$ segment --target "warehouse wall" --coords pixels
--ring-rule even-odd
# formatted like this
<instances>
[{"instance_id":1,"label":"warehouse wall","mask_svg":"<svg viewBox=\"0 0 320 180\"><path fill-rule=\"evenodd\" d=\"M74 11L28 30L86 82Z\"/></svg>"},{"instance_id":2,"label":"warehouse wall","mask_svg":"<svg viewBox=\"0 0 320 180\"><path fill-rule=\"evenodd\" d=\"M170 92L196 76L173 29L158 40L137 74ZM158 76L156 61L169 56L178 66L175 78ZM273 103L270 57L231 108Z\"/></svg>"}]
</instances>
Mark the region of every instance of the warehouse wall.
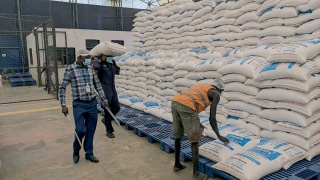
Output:
<instances>
[{"instance_id":1,"label":"warehouse wall","mask_svg":"<svg viewBox=\"0 0 320 180\"><path fill-rule=\"evenodd\" d=\"M132 41L133 37L131 32L117 31L109 31L95 30L75 29L71 29L57 28L56 31L57 32L56 37L56 47L65 47L65 38L64 33L60 32L66 32L67 40L67 48L75 48L75 52L81 49L86 49L86 39L93 39L100 40L100 43L105 41L118 40L124 40L124 45L128 48L128 52L132 50ZM36 52L35 37L33 33L27 36L27 49L32 48L33 60L33 64L29 63L29 67L37 67L37 59ZM64 71L66 67L61 67L60 65L59 70L59 81L62 81ZM30 74L37 80L37 74L36 69L30 69ZM40 52L40 64L41 66L44 60L44 56L42 52ZM42 49L41 43L42 41L39 35L39 48ZM30 55L28 50L28 59L30 59Z\"/></svg>"},{"instance_id":2,"label":"warehouse wall","mask_svg":"<svg viewBox=\"0 0 320 180\"><path fill-rule=\"evenodd\" d=\"M69 3L52 1L46 0L20 0L21 14L24 15L47 16L51 16L55 19L57 28L71 28L71 7ZM82 4L78 4L78 17L79 29L107 30L115 30L115 8L113 7L92 5ZM131 31L133 22L134 16L137 12L141 11L141 9L123 8L123 31ZM16 0L0 0L0 13L9 14L17 14L16 5ZM1 21L0 24L1 27Z\"/></svg>"}]
</instances>

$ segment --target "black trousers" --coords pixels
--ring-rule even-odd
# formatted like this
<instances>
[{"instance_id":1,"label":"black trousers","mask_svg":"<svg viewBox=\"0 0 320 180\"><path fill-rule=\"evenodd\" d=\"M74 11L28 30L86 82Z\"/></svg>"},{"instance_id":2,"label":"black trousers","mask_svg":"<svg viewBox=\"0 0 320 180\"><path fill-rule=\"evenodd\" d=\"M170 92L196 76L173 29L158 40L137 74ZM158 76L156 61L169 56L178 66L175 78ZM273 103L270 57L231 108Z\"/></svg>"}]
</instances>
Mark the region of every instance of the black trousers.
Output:
<instances>
[{"instance_id":1,"label":"black trousers","mask_svg":"<svg viewBox=\"0 0 320 180\"><path fill-rule=\"evenodd\" d=\"M118 100L117 93L114 93L111 99L108 98L109 108L114 115L116 115L120 110L120 105ZM113 119L113 118L110 114L106 109L104 109L105 113L105 122L106 132L109 133L114 132L114 130L111 122Z\"/></svg>"}]
</instances>

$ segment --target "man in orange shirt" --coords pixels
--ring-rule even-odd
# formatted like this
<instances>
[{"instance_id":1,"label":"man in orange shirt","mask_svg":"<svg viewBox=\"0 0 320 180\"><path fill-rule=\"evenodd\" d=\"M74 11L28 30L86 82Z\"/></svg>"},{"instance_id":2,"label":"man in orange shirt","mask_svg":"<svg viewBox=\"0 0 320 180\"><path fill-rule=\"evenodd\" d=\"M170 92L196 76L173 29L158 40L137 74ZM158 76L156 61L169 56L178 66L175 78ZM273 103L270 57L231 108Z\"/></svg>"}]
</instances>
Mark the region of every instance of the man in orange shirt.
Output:
<instances>
[{"instance_id":1,"label":"man in orange shirt","mask_svg":"<svg viewBox=\"0 0 320 180\"><path fill-rule=\"evenodd\" d=\"M216 114L217 106L219 102L221 93L224 89L224 82L220 79L216 79L213 85L209 86L210 85L198 84L193 86L189 89L183 90L173 97L171 109L172 109L173 121L173 135L175 139L175 164L173 168L174 171L185 169L185 166L180 163L180 157L181 139L185 130L191 145L192 150L193 172L193 179L200 180L204 180L209 178L206 175L201 173L198 171L199 149L199 145L198 143L201 137L203 130L198 114L204 110L210 105L210 116L209 120L212 127L217 136L220 140L226 144L228 144L229 140L219 134L217 122L216 118Z\"/></svg>"}]
</instances>

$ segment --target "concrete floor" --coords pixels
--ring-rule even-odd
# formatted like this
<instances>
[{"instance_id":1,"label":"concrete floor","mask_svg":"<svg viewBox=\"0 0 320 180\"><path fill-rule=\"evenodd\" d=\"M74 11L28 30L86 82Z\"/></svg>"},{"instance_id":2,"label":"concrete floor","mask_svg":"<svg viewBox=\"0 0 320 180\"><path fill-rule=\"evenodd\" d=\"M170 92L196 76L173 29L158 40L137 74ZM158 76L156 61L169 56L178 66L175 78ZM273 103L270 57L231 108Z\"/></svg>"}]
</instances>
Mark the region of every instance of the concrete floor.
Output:
<instances>
[{"instance_id":1,"label":"concrete floor","mask_svg":"<svg viewBox=\"0 0 320 180\"><path fill-rule=\"evenodd\" d=\"M188 168L178 173L171 172L174 161L174 154L168 154L161 150L158 143L149 144L146 137L141 138L133 134L133 131L129 131L114 124L116 139L110 139L105 136L105 127L100 121L101 117L100 115L94 141L94 152L96 157L100 159L100 163L96 164L90 162L84 159L84 153L82 149L80 156L80 163L74 164L72 158L72 149L73 133L67 120L61 113L59 102L54 100L46 101L0 105L0 150L1 170L0 179L69 179L97 179L120 180L124 179L143 180L177 180L192 179L192 162L184 163Z\"/></svg>"}]
</instances>

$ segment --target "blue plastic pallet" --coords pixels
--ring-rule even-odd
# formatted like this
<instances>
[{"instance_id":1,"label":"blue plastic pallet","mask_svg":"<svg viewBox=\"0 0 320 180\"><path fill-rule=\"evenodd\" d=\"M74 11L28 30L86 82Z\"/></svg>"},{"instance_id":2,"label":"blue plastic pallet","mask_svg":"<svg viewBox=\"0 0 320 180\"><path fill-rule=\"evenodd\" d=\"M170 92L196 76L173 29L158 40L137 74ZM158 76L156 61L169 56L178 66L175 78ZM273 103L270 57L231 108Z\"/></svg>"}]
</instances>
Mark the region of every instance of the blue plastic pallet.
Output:
<instances>
[{"instance_id":1,"label":"blue plastic pallet","mask_svg":"<svg viewBox=\"0 0 320 180\"><path fill-rule=\"evenodd\" d=\"M295 180L310 179L319 175L320 171L320 155L318 156L313 158L312 161L308 161L305 159L293 165L287 170L283 170L283 169L277 172L264 177L263 180L274 180L278 179L285 180L293 179Z\"/></svg>"},{"instance_id":2,"label":"blue plastic pallet","mask_svg":"<svg viewBox=\"0 0 320 180\"><path fill-rule=\"evenodd\" d=\"M169 137L166 139L160 141L160 148L166 152L169 153L171 153L175 151L175 140L173 136L172 132L171 132ZM186 135L184 135L181 139L181 150L187 148L191 146Z\"/></svg>"},{"instance_id":3,"label":"blue plastic pallet","mask_svg":"<svg viewBox=\"0 0 320 180\"><path fill-rule=\"evenodd\" d=\"M170 130L171 127L172 129L172 124L170 122L166 121L157 121L159 122L154 122L152 123L139 126L135 127L134 129L134 133L140 137L147 136L151 133L161 131Z\"/></svg>"},{"instance_id":4,"label":"blue plastic pallet","mask_svg":"<svg viewBox=\"0 0 320 180\"><path fill-rule=\"evenodd\" d=\"M144 115L146 116L139 116L135 118L132 118L129 122L128 120L125 126L126 129L129 130L134 129L138 126L140 126L146 124L157 122L161 121L160 120L155 118L154 117L149 115L148 116Z\"/></svg>"},{"instance_id":5,"label":"blue plastic pallet","mask_svg":"<svg viewBox=\"0 0 320 180\"><path fill-rule=\"evenodd\" d=\"M31 77L32 79L32 75L30 74L20 74L20 77L23 78L30 78Z\"/></svg>"},{"instance_id":6,"label":"blue plastic pallet","mask_svg":"<svg viewBox=\"0 0 320 180\"><path fill-rule=\"evenodd\" d=\"M149 143L153 143L157 142L160 143L162 139L163 140L166 139L170 136L170 132L171 132L174 130L171 128L166 130L153 132L148 134L148 141Z\"/></svg>"},{"instance_id":7,"label":"blue plastic pallet","mask_svg":"<svg viewBox=\"0 0 320 180\"><path fill-rule=\"evenodd\" d=\"M293 165L287 170L281 169L281 170L263 177L262 180L309 180L313 179L318 180L320 179L320 155L312 159L312 161L308 161L305 159ZM237 180L239 179L229 174L219 170L212 168L212 166L216 163L214 162L205 165L205 172L208 177L212 178L218 176L225 178L229 180Z\"/></svg>"},{"instance_id":8,"label":"blue plastic pallet","mask_svg":"<svg viewBox=\"0 0 320 180\"><path fill-rule=\"evenodd\" d=\"M27 77L25 78L21 78L23 82L24 86L32 86L36 85L36 81L31 77Z\"/></svg>"},{"instance_id":9,"label":"blue plastic pallet","mask_svg":"<svg viewBox=\"0 0 320 180\"><path fill-rule=\"evenodd\" d=\"M9 80L11 87L15 87L24 86L23 80L20 78L13 78Z\"/></svg>"},{"instance_id":10,"label":"blue plastic pallet","mask_svg":"<svg viewBox=\"0 0 320 180\"><path fill-rule=\"evenodd\" d=\"M263 180L320 180L320 156L317 156L310 162L305 159L293 165L287 170L281 170L277 172L264 177ZM174 151L174 139L172 133L172 123L167 121L163 121L168 123L165 125L158 123L160 122L146 124L145 129L139 130L142 126L135 126L135 133L145 133L148 137L148 142L160 141L160 148L166 152L170 153ZM216 176L220 176L229 180L238 180L235 177L222 171L216 170L211 167L216 163L200 156L199 159L199 171L204 172L211 178ZM135 118L139 118L147 115L143 111L133 110L129 107L125 106L121 107L121 111L117 115L118 117L123 118L122 120L126 119ZM191 145L186 136L183 136L181 143L181 152L180 159L186 161L192 159L191 149ZM200 140L199 145L201 145L214 139L204 137Z\"/></svg>"},{"instance_id":11,"label":"blue plastic pallet","mask_svg":"<svg viewBox=\"0 0 320 180\"><path fill-rule=\"evenodd\" d=\"M15 74L8 74L8 76L9 80L17 78L21 78L21 74L17 74L19 73Z\"/></svg>"},{"instance_id":12,"label":"blue plastic pallet","mask_svg":"<svg viewBox=\"0 0 320 180\"><path fill-rule=\"evenodd\" d=\"M134 118L138 118L140 116L136 115L132 114L133 115L127 115L119 117L118 116L118 120L121 121L119 122L125 125L128 124L126 123L130 121Z\"/></svg>"}]
</instances>

